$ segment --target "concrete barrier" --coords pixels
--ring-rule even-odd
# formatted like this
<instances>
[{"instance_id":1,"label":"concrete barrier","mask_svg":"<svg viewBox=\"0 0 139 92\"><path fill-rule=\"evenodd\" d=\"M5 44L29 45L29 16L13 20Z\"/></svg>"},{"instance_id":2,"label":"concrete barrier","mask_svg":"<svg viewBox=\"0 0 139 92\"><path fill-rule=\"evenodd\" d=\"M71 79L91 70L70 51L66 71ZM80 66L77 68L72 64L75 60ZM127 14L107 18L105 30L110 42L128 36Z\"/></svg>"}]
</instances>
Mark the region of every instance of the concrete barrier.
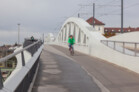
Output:
<instances>
[{"instance_id":1,"label":"concrete barrier","mask_svg":"<svg viewBox=\"0 0 139 92\"><path fill-rule=\"evenodd\" d=\"M41 45L39 49L35 52L33 56L31 56L31 55L28 51L24 51L25 64L26 62L25 66L22 66L21 54L16 55L17 61L17 67L15 69L7 79L5 80L3 89L0 91L1 92L13 92L19 87L23 80L30 71L39 58L40 55L42 51L43 47L43 45ZM17 51L23 48L21 47L17 49Z\"/></svg>"}]
</instances>

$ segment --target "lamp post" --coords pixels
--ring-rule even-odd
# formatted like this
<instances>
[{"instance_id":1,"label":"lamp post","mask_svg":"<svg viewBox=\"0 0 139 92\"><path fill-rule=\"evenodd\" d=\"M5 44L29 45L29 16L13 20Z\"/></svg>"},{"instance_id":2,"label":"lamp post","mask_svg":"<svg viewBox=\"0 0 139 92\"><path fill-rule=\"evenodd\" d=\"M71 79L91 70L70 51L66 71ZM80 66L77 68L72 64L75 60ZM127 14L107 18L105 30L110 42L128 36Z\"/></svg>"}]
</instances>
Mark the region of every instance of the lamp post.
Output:
<instances>
[{"instance_id":1,"label":"lamp post","mask_svg":"<svg viewBox=\"0 0 139 92\"><path fill-rule=\"evenodd\" d=\"M16 24L18 25L18 46L20 43L20 23Z\"/></svg>"},{"instance_id":2,"label":"lamp post","mask_svg":"<svg viewBox=\"0 0 139 92\"><path fill-rule=\"evenodd\" d=\"M80 18L80 13L78 13L78 18Z\"/></svg>"}]
</instances>

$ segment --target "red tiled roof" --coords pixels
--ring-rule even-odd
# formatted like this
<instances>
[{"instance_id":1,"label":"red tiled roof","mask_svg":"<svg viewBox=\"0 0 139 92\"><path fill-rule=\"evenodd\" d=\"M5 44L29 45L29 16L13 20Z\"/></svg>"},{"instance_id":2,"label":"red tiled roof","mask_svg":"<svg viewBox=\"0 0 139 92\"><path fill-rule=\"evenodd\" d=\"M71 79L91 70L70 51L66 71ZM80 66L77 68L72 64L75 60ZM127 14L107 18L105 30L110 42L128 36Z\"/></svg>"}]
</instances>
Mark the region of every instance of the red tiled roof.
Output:
<instances>
[{"instance_id":1,"label":"red tiled roof","mask_svg":"<svg viewBox=\"0 0 139 92\"><path fill-rule=\"evenodd\" d=\"M95 18L95 25L105 25L105 24ZM93 25L93 17L92 17L88 19L87 22L91 25Z\"/></svg>"},{"instance_id":2,"label":"red tiled roof","mask_svg":"<svg viewBox=\"0 0 139 92\"><path fill-rule=\"evenodd\" d=\"M135 31L139 31L139 27L135 29L137 30Z\"/></svg>"},{"instance_id":3,"label":"red tiled roof","mask_svg":"<svg viewBox=\"0 0 139 92\"><path fill-rule=\"evenodd\" d=\"M121 28L114 28L110 27L108 28L104 28L104 31L107 32L118 32L116 33L121 32ZM133 28L129 27L127 28L123 28L123 32L128 32L139 31L139 28Z\"/></svg>"}]
</instances>

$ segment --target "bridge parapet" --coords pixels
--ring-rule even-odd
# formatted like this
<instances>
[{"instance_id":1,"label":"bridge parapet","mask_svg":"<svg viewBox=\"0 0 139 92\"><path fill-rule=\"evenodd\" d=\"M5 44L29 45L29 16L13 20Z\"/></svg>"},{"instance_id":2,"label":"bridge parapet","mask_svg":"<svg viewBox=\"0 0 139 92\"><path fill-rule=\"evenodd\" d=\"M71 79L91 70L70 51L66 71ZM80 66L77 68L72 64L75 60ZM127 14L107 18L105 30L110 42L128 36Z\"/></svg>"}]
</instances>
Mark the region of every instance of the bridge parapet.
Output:
<instances>
[{"instance_id":1,"label":"bridge parapet","mask_svg":"<svg viewBox=\"0 0 139 92\"><path fill-rule=\"evenodd\" d=\"M5 62L9 59L15 56L16 56L17 60L17 66L8 78L3 82L2 79L3 78L1 72L0 75L0 92L27 92L32 81L34 77L34 75L37 69L38 65L39 57L41 53L43 47L42 43L43 45L42 41L38 40L34 41L25 40L23 47L18 48L14 53L5 57L0 59L0 62Z\"/></svg>"},{"instance_id":2,"label":"bridge parapet","mask_svg":"<svg viewBox=\"0 0 139 92\"><path fill-rule=\"evenodd\" d=\"M27 52L28 50L29 54L30 52L33 57L34 54L39 48L43 43L42 41L39 41L36 39L33 40L35 41L33 41L29 39L25 39L25 42L23 44L23 48L24 48L32 44L33 44L33 43L38 41L38 42L39 43L35 44L30 48L26 49Z\"/></svg>"},{"instance_id":3,"label":"bridge parapet","mask_svg":"<svg viewBox=\"0 0 139 92\"><path fill-rule=\"evenodd\" d=\"M124 54L133 56L138 57L139 57L139 43L137 42L131 42L119 41L105 40L101 40L101 44L102 43L107 46L115 50Z\"/></svg>"}]
</instances>

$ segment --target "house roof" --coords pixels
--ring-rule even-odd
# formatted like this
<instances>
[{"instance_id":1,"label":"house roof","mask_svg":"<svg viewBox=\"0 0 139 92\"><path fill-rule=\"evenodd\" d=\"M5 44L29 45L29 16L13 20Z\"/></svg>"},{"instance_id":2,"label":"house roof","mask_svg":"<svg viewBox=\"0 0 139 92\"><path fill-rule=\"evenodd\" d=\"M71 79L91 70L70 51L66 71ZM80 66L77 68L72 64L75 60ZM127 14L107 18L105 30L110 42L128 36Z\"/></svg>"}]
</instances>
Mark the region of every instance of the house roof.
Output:
<instances>
[{"instance_id":1,"label":"house roof","mask_svg":"<svg viewBox=\"0 0 139 92\"><path fill-rule=\"evenodd\" d=\"M108 27L103 29L105 30L103 31L108 32L117 32L117 33L121 32L121 28L116 28ZM129 27L127 28L123 28L123 32L128 32L139 31L139 28L133 28Z\"/></svg>"},{"instance_id":2,"label":"house roof","mask_svg":"<svg viewBox=\"0 0 139 92\"><path fill-rule=\"evenodd\" d=\"M95 18L94 17L95 25L105 25L105 24ZM93 25L93 17L92 17L87 20L86 21L91 25Z\"/></svg>"},{"instance_id":3,"label":"house roof","mask_svg":"<svg viewBox=\"0 0 139 92\"><path fill-rule=\"evenodd\" d=\"M137 30L135 31L139 31L139 27L135 29Z\"/></svg>"}]
</instances>

